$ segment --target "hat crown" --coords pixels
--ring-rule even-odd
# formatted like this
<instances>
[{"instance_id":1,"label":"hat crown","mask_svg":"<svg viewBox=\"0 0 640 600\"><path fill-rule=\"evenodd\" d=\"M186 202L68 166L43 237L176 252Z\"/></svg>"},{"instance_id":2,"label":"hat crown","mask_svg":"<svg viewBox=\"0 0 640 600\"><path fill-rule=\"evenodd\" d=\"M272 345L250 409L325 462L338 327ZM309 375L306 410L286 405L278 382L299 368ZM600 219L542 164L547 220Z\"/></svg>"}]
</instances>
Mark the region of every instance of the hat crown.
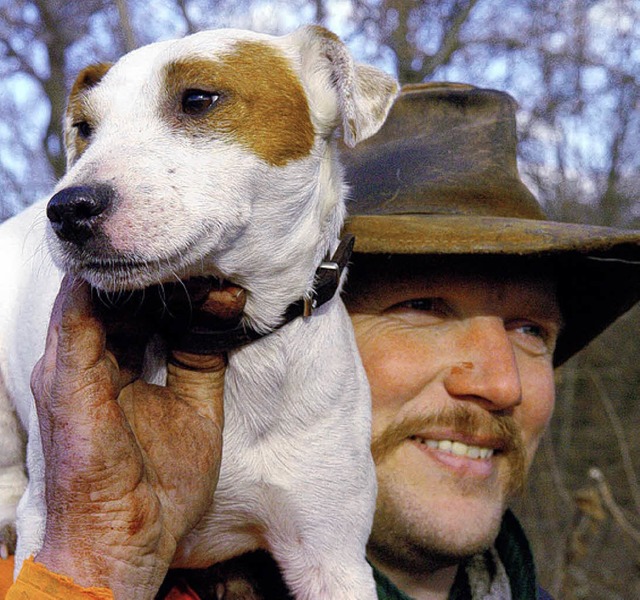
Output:
<instances>
[{"instance_id":1,"label":"hat crown","mask_svg":"<svg viewBox=\"0 0 640 600\"><path fill-rule=\"evenodd\" d=\"M544 213L533 195L522 182L518 172L516 154L517 139L515 114L516 102L506 93L467 85L449 84L422 84L405 86L390 112L385 124L376 136L341 154L351 186L349 213L357 215L403 215L420 214L469 215L534 219L545 219Z\"/></svg>"}]
</instances>

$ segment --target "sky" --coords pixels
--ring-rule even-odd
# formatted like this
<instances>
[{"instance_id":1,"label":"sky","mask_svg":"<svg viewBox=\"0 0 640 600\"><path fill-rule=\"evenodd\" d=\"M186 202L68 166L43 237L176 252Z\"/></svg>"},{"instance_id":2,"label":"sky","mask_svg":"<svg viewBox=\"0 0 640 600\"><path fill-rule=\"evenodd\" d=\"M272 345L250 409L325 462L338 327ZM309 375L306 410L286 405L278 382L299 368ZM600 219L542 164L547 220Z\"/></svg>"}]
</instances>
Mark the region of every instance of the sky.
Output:
<instances>
[{"instance_id":1,"label":"sky","mask_svg":"<svg viewBox=\"0 0 640 600\"><path fill-rule=\"evenodd\" d=\"M466 57L454 58L452 63L438 72L438 78L498 87L512 93L520 104L518 116L521 128L532 124L537 143L538 161L552 173L555 167L557 143L569 149L564 158L568 168L577 172L582 165L587 164L605 169L608 161L607 146L601 142L606 138L607 124L603 119L614 110L605 93L599 93L599 104L585 107L584 114L566 117L567 126L561 129L530 120L532 113L545 89L532 65L535 57L526 55L526 51L510 58L494 56L482 57L482 68L470 73ZM22 155L14 141L18 125L21 135L33 150L38 149L49 119L49 107L42 90L22 73L0 79L0 96L5 106L8 98L15 118L0 119L0 162L20 178L24 172L46 173L46 158L41 155L42 168L34 168L31 157ZM280 0L264 0L248 15L232 8L223 25L240 26L249 21L254 29L288 31L314 18L312 2L300 11L297 3ZM588 38L593 51L618 60L623 49L611 45L612 33L640 28L640 24L619 14L620 0L599 0L588 12L587 16L593 35ZM332 0L328 5L328 26L346 40L355 56L374 63L388 72L395 72L394 57L390 51L380 53L375 41L365 35L354 35L349 17L352 9L351 0ZM151 0L143 3L130 2L135 19L146 22L144 30L151 39L181 36L184 32L182 19L177 19L169 1ZM90 34L85 41L75 44L69 53L70 61L81 66L90 61L97 48L107 49L111 44L111 37L106 33L109 27L103 15L97 14L90 21ZM528 15L520 3L501 0L486 0L478 3L474 13L477 23L499 7L508 5L509 19L503 27L525 26ZM0 200L12 212L21 204L31 202L51 188L54 183L43 175L41 179L35 178L25 195L17 198L7 191ZM584 88L602 92L610 83L603 68L595 67L583 73L581 84ZM45 51L36 42L29 49L35 71L45 74L48 68ZM567 42L567 34L559 29L546 38L547 49L560 51ZM429 48L429 36L436 38L437 28L426 26L424 45ZM630 55L640 61L640 47ZM136 14L136 6L144 7L144 14ZM29 18L29 5L27 1L23 6ZM13 43L24 43L17 35Z\"/></svg>"}]
</instances>

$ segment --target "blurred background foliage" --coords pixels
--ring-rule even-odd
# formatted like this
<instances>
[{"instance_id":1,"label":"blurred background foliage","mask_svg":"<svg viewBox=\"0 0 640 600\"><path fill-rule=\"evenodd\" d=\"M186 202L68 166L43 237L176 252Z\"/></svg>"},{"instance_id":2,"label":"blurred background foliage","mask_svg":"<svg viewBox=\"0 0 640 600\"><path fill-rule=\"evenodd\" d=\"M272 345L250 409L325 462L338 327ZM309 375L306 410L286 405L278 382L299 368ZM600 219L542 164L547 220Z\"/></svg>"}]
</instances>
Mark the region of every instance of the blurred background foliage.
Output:
<instances>
[{"instance_id":1,"label":"blurred background foliage","mask_svg":"<svg viewBox=\"0 0 640 600\"><path fill-rule=\"evenodd\" d=\"M0 222L47 193L64 169L61 123L67 92L78 69L96 61L111 61L139 45L213 27L238 27L283 34L302 24L316 22L333 30L345 40L359 60L375 64L398 76L401 82L457 81L509 91L519 103L520 167L523 176L553 219L640 229L640 0L220 0L0 0ZM640 486L638 482L640 413L638 405L640 309L636 308L558 372L559 397L554 422L542 445L525 498L516 507L528 529L537 556L542 583L560 599L640 599Z\"/></svg>"}]
</instances>

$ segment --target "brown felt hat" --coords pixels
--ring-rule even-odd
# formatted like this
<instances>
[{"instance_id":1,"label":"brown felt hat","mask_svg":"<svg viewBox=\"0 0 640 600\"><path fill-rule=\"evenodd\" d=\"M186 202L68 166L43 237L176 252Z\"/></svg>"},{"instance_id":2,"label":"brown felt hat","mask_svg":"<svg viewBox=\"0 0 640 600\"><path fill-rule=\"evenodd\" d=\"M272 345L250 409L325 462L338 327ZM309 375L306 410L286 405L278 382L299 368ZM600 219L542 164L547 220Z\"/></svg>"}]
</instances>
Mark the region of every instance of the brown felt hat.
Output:
<instances>
[{"instance_id":1,"label":"brown felt hat","mask_svg":"<svg viewBox=\"0 0 640 600\"><path fill-rule=\"evenodd\" d=\"M352 149L343 149L342 156L351 190L345 231L355 234L356 262L358 253L408 255L512 256L551 258L561 271L559 293L565 324L556 349L555 365L561 364L583 347L640 299L640 231L636 231L549 221L537 201L519 177L516 156L516 104L512 97L502 92L460 84L443 84L406 85L395 103L383 128L374 136Z\"/></svg>"}]
</instances>

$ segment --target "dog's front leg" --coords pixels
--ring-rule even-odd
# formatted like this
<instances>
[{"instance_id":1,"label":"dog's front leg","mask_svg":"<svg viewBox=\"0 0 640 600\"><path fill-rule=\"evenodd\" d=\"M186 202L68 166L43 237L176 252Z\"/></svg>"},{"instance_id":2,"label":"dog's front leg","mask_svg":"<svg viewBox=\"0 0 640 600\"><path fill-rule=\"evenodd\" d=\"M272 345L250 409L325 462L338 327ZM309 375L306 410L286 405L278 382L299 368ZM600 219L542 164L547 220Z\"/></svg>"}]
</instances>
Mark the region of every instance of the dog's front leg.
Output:
<instances>
[{"instance_id":1,"label":"dog's front leg","mask_svg":"<svg viewBox=\"0 0 640 600\"><path fill-rule=\"evenodd\" d=\"M282 571L286 584L296 600L375 600L377 596L371 568L366 561L363 551L370 528L368 514L364 511L348 514L346 519L330 502L326 504L318 497L306 504L304 516L296 515L294 511L301 509L301 499L299 493L291 502L297 506L292 509L287 507L287 501L278 491L272 500L279 510L280 522L271 521L267 535L267 542ZM355 508L349 505L344 511ZM314 505L317 501L324 506Z\"/></svg>"},{"instance_id":2,"label":"dog's front leg","mask_svg":"<svg viewBox=\"0 0 640 600\"><path fill-rule=\"evenodd\" d=\"M47 515L47 510L45 496L45 465L40 436L39 424L35 405L30 413L28 426L27 467L29 478L26 489L19 502L17 512L18 542L16 552L16 575L20 569L22 562L39 551L42 546Z\"/></svg>"},{"instance_id":3,"label":"dog's front leg","mask_svg":"<svg viewBox=\"0 0 640 600\"><path fill-rule=\"evenodd\" d=\"M26 437L3 386L0 380L0 559L4 559L15 551L16 539L16 508L19 500L27 484L27 480L24 468L25 446Z\"/></svg>"}]
</instances>

